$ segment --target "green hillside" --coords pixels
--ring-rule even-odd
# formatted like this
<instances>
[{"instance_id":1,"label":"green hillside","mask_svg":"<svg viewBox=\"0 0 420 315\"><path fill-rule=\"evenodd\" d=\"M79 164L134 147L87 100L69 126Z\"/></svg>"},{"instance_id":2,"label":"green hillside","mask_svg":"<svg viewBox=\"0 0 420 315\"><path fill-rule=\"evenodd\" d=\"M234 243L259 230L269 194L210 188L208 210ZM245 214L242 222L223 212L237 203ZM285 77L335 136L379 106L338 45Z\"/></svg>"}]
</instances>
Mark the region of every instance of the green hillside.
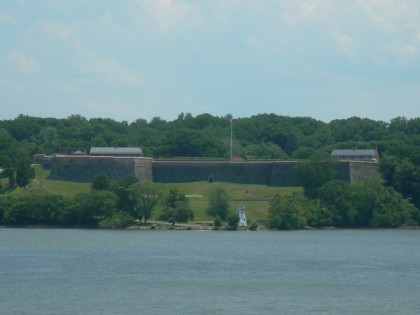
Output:
<instances>
[{"instance_id":1,"label":"green hillside","mask_svg":"<svg viewBox=\"0 0 420 315\"><path fill-rule=\"evenodd\" d=\"M90 184L84 183L78 183L66 181L54 180L48 180L49 170L42 170L39 165L34 165L35 173L35 177L26 188L16 188L11 194L16 196L39 195L58 194L66 196L74 196L79 193L85 193L90 191Z\"/></svg>"},{"instance_id":2,"label":"green hillside","mask_svg":"<svg viewBox=\"0 0 420 315\"><path fill-rule=\"evenodd\" d=\"M229 197L230 210L234 211L237 206L241 204L245 206L247 213L247 219L254 220L265 221L267 217L270 199L278 193L285 195L290 195L296 192L302 192L302 188L290 187L283 188L258 185L237 184L222 182L216 182L212 183L206 182L195 182L191 183L181 183L161 184L165 194L172 188L177 188L181 193L186 195L189 199L191 208L194 212L194 220L198 222L209 221L213 219L205 213L208 203L208 198L211 192L219 188L223 188L227 193ZM38 166L34 166L35 170L36 176L26 188L16 188L11 194L15 196L41 195L58 194L66 196L74 196L80 193L85 193L89 192L91 188L89 183L79 183L66 181L52 180L48 179L49 174L49 170L43 170ZM154 219L159 215L161 209L157 208L155 212Z\"/></svg>"}]
</instances>

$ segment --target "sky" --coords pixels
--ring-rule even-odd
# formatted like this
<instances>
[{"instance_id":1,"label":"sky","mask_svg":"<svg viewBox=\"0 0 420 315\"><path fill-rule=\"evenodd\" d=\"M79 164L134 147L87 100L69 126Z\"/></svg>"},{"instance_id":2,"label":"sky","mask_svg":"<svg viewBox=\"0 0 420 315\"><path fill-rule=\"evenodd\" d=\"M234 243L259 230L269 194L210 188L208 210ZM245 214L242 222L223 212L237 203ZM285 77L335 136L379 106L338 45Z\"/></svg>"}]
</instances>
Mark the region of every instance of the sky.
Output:
<instances>
[{"instance_id":1,"label":"sky","mask_svg":"<svg viewBox=\"0 0 420 315\"><path fill-rule=\"evenodd\" d=\"M325 122L354 116L387 122L396 117L416 118L420 116L420 0L151 0L0 0L0 119L13 119L20 114L39 117L65 118L75 114L90 118L110 118L131 123L139 118L149 120L155 117L173 121L181 113L190 113L194 116L206 113L216 116L246 117L266 113L296 117L311 117Z\"/></svg>"}]
</instances>

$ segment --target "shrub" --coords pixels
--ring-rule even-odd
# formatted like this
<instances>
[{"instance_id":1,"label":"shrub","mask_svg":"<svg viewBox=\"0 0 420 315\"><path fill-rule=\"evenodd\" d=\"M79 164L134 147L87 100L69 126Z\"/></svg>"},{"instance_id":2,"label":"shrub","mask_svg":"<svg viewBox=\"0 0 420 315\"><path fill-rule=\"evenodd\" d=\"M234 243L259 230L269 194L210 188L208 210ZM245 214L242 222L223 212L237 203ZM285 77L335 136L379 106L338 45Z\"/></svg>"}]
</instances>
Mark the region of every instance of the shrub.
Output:
<instances>
[{"instance_id":1,"label":"shrub","mask_svg":"<svg viewBox=\"0 0 420 315\"><path fill-rule=\"evenodd\" d=\"M256 231L258 229L258 225L256 221L252 221L249 226L249 230L254 231Z\"/></svg>"},{"instance_id":2,"label":"shrub","mask_svg":"<svg viewBox=\"0 0 420 315\"><path fill-rule=\"evenodd\" d=\"M133 224L134 222L134 218L130 215L127 213L122 211L118 211L111 216L103 219L99 222L99 227L102 228L125 228Z\"/></svg>"},{"instance_id":3,"label":"shrub","mask_svg":"<svg viewBox=\"0 0 420 315\"><path fill-rule=\"evenodd\" d=\"M220 228L222 225L222 218L219 216L217 214L214 220L214 227L216 230Z\"/></svg>"},{"instance_id":4,"label":"shrub","mask_svg":"<svg viewBox=\"0 0 420 315\"><path fill-rule=\"evenodd\" d=\"M227 219L229 229L232 230L236 230L238 226L238 224L240 220L239 216L235 213L230 213L232 214L227 215L226 219Z\"/></svg>"}]
</instances>

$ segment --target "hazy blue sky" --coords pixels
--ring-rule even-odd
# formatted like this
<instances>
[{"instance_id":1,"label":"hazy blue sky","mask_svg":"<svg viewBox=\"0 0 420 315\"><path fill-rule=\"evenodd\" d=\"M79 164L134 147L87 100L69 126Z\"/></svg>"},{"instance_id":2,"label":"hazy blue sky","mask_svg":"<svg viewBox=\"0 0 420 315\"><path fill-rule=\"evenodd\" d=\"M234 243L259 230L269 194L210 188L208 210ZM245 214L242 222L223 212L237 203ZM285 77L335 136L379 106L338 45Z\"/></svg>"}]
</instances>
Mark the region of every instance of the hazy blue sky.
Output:
<instances>
[{"instance_id":1,"label":"hazy blue sky","mask_svg":"<svg viewBox=\"0 0 420 315\"><path fill-rule=\"evenodd\" d=\"M290 116L308 116L325 121L356 116L387 121L398 116L420 117L420 0L414 0L134 0L0 0L0 119L11 119L20 114L62 118L76 113L86 117L103 117L131 121L141 118L149 120L156 115L171 121L181 112L197 115L204 113L221 116L231 113L235 117L247 117L260 113L272 113Z\"/></svg>"}]
</instances>

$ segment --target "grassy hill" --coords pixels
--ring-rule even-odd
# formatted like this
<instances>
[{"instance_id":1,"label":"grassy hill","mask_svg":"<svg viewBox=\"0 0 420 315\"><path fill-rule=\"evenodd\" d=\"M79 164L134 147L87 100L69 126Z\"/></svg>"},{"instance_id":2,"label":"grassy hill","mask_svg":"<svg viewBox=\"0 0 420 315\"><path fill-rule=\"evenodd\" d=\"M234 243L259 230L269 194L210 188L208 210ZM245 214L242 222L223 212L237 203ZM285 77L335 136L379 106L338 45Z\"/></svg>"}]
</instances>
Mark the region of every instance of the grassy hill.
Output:
<instances>
[{"instance_id":1,"label":"grassy hill","mask_svg":"<svg viewBox=\"0 0 420 315\"><path fill-rule=\"evenodd\" d=\"M194 212L196 222L212 222L213 218L206 214L206 208L208 204L208 197L212 191L221 188L225 190L229 197L230 210L234 211L239 204L245 205L248 220L252 220L265 221L267 218L270 199L278 193L285 195L290 195L296 192L302 192L302 189L297 187L275 187L260 185L237 184L224 182L194 182L192 183L179 183L161 184L166 193L172 188L176 188L189 198L191 208ZM11 194L16 196L58 194L68 196L74 196L80 193L88 193L91 189L89 183L80 183L48 179L49 171L43 170L38 166L35 166L36 177L26 189L20 188L15 189ZM160 209L158 208L154 213L155 218L159 215Z\"/></svg>"},{"instance_id":2,"label":"grassy hill","mask_svg":"<svg viewBox=\"0 0 420 315\"><path fill-rule=\"evenodd\" d=\"M40 166L36 165L34 166L35 172L35 177L25 189L21 188L17 188L10 194L17 196L35 195L39 195L58 194L68 196L74 196L80 193L86 193L90 191L90 184L86 183L79 183L66 181L54 180L49 180L48 177L50 173L48 170L42 170Z\"/></svg>"}]
</instances>

